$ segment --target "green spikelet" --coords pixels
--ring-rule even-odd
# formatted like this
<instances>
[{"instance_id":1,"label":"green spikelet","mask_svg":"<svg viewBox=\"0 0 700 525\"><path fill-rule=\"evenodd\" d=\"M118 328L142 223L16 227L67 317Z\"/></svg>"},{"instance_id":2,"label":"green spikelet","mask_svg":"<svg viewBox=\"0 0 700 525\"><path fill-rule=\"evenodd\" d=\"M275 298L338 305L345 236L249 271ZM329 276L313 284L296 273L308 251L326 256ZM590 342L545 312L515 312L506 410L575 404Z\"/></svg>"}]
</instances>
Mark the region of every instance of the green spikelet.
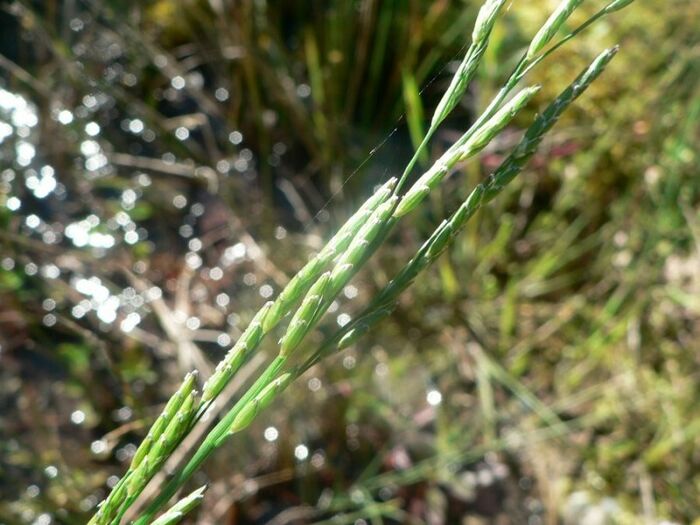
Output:
<instances>
[{"instance_id":1,"label":"green spikelet","mask_svg":"<svg viewBox=\"0 0 700 525\"><path fill-rule=\"evenodd\" d=\"M526 55L526 60L530 61L548 44L557 32L583 0L562 0L562 1L540 29L531 42Z\"/></svg>"},{"instance_id":2,"label":"green spikelet","mask_svg":"<svg viewBox=\"0 0 700 525\"><path fill-rule=\"evenodd\" d=\"M541 86L533 86L522 90L518 93L496 113L475 133L458 149L458 162L470 157L482 150L512 121L516 114L522 110L525 106L541 88Z\"/></svg>"},{"instance_id":3,"label":"green spikelet","mask_svg":"<svg viewBox=\"0 0 700 525\"><path fill-rule=\"evenodd\" d=\"M96 523L100 525L107 524L116 516L122 503L125 499L127 495L127 483L128 479L125 477L117 484L110 494L110 496L104 503L96 515Z\"/></svg>"},{"instance_id":4,"label":"green spikelet","mask_svg":"<svg viewBox=\"0 0 700 525\"><path fill-rule=\"evenodd\" d=\"M436 128L454 108L462 97L469 85L486 50L490 35L500 10L505 5L505 0L489 0L480 8L472 35L472 42L465 55L458 69L455 73L448 88L438 104L431 121L431 128Z\"/></svg>"},{"instance_id":5,"label":"green spikelet","mask_svg":"<svg viewBox=\"0 0 700 525\"><path fill-rule=\"evenodd\" d=\"M148 460L151 465L157 465L168 456L178 442L181 436L188 430L190 422L196 408L195 403L197 396L197 391L192 391L173 418L170 421L160 437L154 443L147 456Z\"/></svg>"},{"instance_id":6,"label":"green spikelet","mask_svg":"<svg viewBox=\"0 0 700 525\"><path fill-rule=\"evenodd\" d=\"M330 282L331 272L325 272L310 289L299 307L292 318L286 332L281 341L280 356L288 356L299 344L312 327L317 312L324 299L324 295Z\"/></svg>"},{"instance_id":7,"label":"green spikelet","mask_svg":"<svg viewBox=\"0 0 700 525\"><path fill-rule=\"evenodd\" d=\"M273 303L270 301L263 306L254 317L244 332L222 361L220 361L211 377L207 381L204 386L201 403L206 403L216 398L223 389L238 371L252 353L259 345L263 336L263 326L264 321L273 307Z\"/></svg>"},{"instance_id":8,"label":"green spikelet","mask_svg":"<svg viewBox=\"0 0 700 525\"><path fill-rule=\"evenodd\" d=\"M263 323L263 331L267 334L289 312L291 308L306 292L333 259L347 248L354 236L378 206L389 198L396 184L396 179L392 178L379 188L340 229L321 251L295 275L277 297L269 313Z\"/></svg>"},{"instance_id":9,"label":"green spikelet","mask_svg":"<svg viewBox=\"0 0 700 525\"><path fill-rule=\"evenodd\" d=\"M158 441L170 423L177 415L182 406L186 404L194 389L198 373L194 371L187 374L178 390L173 394L161 413L151 427L146 437L142 442L135 453L127 473L122 481L113 489L100 510L96 515L96 524L109 523L116 513L127 494L128 482L134 477L134 473L139 471L141 465L152 449L154 443Z\"/></svg>"},{"instance_id":10,"label":"green spikelet","mask_svg":"<svg viewBox=\"0 0 700 525\"><path fill-rule=\"evenodd\" d=\"M391 216L399 197L394 196L378 207L359 231L346 250L339 258L330 276L329 297L334 298L358 270L358 266L367 256L370 252L372 243L377 237Z\"/></svg>"},{"instance_id":11,"label":"green spikelet","mask_svg":"<svg viewBox=\"0 0 700 525\"><path fill-rule=\"evenodd\" d=\"M127 484L128 488L127 492L129 496L138 494L145 486L148 482L151 476L152 465L149 462L147 457L140 464L138 468L132 473L128 480Z\"/></svg>"},{"instance_id":12,"label":"green spikelet","mask_svg":"<svg viewBox=\"0 0 700 525\"><path fill-rule=\"evenodd\" d=\"M337 348L341 350L350 346L356 342L361 337L378 321L390 315L394 309L394 304L390 305L387 305L365 316L357 323L342 337L338 343Z\"/></svg>"},{"instance_id":13,"label":"green spikelet","mask_svg":"<svg viewBox=\"0 0 700 525\"><path fill-rule=\"evenodd\" d=\"M149 434L144 439L133 457L130 469L136 469L140 465L142 461L146 456L152 445L154 441L153 437Z\"/></svg>"},{"instance_id":14,"label":"green spikelet","mask_svg":"<svg viewBox=\"0 0 700 525\"><path fill-rule=\"evenodd\" d=\"M244 406L232 423L229 432L232 434L240 431L249 426L260 411L265 409L277 396L291 382L294 377L291 373L284 373L268 385L256 396Z\"/></svg>"},{"instance_id":15,"label":"green spikelet","mask_svg":"<svg viewBox=\"0 0 700 525\"><path fill-rule=\"evenodd\" d=\"M197 507L202 501L206 486L202 486L184 498L180 500L162 515L150 524L153 525L173 525L179 522L189 512Z\"/></svg>"}]
</instances>

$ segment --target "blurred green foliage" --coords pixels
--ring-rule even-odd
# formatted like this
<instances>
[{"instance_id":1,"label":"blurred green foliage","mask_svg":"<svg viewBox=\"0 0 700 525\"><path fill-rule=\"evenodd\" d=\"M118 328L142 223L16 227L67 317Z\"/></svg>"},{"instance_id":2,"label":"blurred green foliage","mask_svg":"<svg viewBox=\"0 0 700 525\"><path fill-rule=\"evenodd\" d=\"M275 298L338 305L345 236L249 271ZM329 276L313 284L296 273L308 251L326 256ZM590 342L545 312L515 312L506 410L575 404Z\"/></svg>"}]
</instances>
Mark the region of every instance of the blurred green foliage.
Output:
<instances>
[{"instance_id":1,"label":"blurred green foliage","mask_svg":"<svg viewBox=\"0 0 700 525\"><path fill-rule=\"evenodd\" d=\"M34 104L39 123L30 131L36 154L24 165L16 152L26 137L16 133L0 143L3 166L0 194L0 523L82 523L127 462L148 423L188 368L216 362L244 319L291 273L375 183L403 167L464 48L479 2L418 1L244 2L162 0L147 2L10 2L4 15L2 88ZM219 453L196 483L212 483L197 523L322 523L334 515L334 523L579 523L604 514L605 523L691 523L700 516L700 184L697 171L700 140L700 5L692 0L646 0L594 28L532 75L544 87L539 100L549 100L598 50L619 42L623 48L604 76L562 119L526 174L473 220L450 252L404 296L395 316L355 347L319 368L255 423L249 434ZM417 245L512 145L507 138L448 180L423 211L413 215L346 296L361 304L411 255ZM477 81L429 153L436 157L486 104L554 2L515 2L498 27ZM45 165L52 167L63 194L39 199L27 181ZM83 221L87 232L112 236L115 246L78 245L66 226ZM118 296L115 318L105 303ZM132 313L140 320L130 329L124 324Z\"/></svg>"}]
</instances>

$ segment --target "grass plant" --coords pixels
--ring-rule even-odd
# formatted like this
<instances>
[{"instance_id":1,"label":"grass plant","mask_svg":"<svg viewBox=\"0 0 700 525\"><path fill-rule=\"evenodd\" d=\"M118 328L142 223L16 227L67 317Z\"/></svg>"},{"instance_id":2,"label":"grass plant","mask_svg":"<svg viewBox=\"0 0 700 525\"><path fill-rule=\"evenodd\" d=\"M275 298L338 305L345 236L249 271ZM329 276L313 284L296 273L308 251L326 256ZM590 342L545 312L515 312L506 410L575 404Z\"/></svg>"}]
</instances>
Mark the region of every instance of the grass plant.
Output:
<instances>
[{"instance_id":1,"label":"grass plant","mask_svg":"<svg viewBox=\"0 0 700 525\"><path fill-rule=\"evenodd\" d=\"M137 525L175 523L201 500L203 489L194 492L157 517L161 510L192 476L207 458L234 435L246 429L260 412L277 398L283 390L312 366L330 354L354 343L375 324L391 313L398 297L413 281L417 275L435 261L479 208L497 196L520 172L564 110L597 79L618 49L605 50L558 96L537 117L508 157L484 180L478 184L460 206L436 228L414 256L352 322L338 330L315 348L306 343L308 334L318 327L324 315L343 289L387 238L397 221L418 208L426 197L461 163L477 154L489 145L526 105L533 101L539 90L538 86L527 87L512 95L524 78L536 65L595 21L626 6L630 1L615 1L606 5L592 17L553 45L552 41L581 1L562 1L538 32L508 79L484 111L461 137L404 192L404 187L435 131L463 97L488 46L491 32L506 1L488 0L479 11L472 36L473 40L432 118L428 130L400 178L389 180L374 192L319 253L292 278L276 299L265 304L205 384L201 395L195 390L197 373L189 374L156 421L136 453L129 468L89 523L104 525L119 525L128 510L185 436L198 424L206 424L202 417L242 366L259 348L263 340L291 314L278 346L277 354L233 406L211 429L185 466L177 471L136 521Z\"/></svg>"}]
</instances>

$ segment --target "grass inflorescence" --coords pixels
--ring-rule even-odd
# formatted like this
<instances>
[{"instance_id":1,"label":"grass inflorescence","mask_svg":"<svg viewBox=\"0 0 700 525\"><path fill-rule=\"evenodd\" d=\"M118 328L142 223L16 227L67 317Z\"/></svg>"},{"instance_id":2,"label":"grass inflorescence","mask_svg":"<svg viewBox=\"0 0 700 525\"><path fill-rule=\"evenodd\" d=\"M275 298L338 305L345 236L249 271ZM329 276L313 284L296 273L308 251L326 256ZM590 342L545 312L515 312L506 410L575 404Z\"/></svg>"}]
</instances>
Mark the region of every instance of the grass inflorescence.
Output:
<instances>
[{"instance_id":1,"label":"grass inflorescence","mask_svg":"<svg viewBox=\"0 0 700 525\"><path fill-rule=\"evenodd\" d=\"M371 196L324 247L289 282L276 299L264 304L204 385L201 397L195 390L196 374L190 374L168 403L137 451L127 472L100 507L90 523L108 525L119 524L123 516L179 444L270 333L288 318L276 355L248 389L209 432L185 466L178 470L136 521L137 525L175 523L201 500L204 489L199 489L156 518L160 511L211 454L234 434L242 431L299 376L324 357L354 343L373 326L391 313L399 296L419 274L439 257L478 209L498 195L524 167L561 114L603 71L616 52L616 48L603 51L577 78L538 115L510 154L490 175L477 185L457 209L437 227L412 258L350 323L335 332L315 348L310 348L306 336L320 324L325 314L344 288L389 235L397 221L418 208L424 200L461 163L475 156L492 142L525 106L533 102L540 86L527 87L512 95L527 73L558 48L601 17L625 7L630 1L614 1L559 41L551 43L582 0L563 0L536 34L527 50L501 89L471 127L407 190L403 191L419 157L439 126L463 97L488 47L490 36L505 3L501 0L488 0L478 13L470 46L432 117L428 131L399 179L390 179Z\"/></svg>"}]
</instances>

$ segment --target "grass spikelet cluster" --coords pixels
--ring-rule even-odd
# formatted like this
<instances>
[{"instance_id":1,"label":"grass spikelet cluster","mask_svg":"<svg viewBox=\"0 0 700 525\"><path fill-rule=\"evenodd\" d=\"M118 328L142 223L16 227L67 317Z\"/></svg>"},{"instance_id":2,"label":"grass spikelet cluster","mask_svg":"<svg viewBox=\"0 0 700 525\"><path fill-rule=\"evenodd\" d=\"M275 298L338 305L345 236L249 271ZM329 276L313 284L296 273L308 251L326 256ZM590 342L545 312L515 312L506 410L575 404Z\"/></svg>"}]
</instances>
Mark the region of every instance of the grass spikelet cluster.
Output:
<instances>
[{"instance_id":1,"label":"grass spikelet cluster","mask_svg":"<svg viewBox=\"0 0 700 525\"><path fill-rule=\"evenodd\" d=\"M431 120L430 128L400 178L388 180L354 213L325 246L289 282L276 299L263 306L205 384L201 399L195 391L195 374L190 374L168 403L139 448L128 471L99 509L91 524L118 525L129 507L203 413L276 327L287 322L272 359L237 401L209 431L186 465L177 471L136 521L136 525L175 523L202 499L202 488L179 502L159 518L154 518L212 453L233 435L242 431L299 376L324 357L354 343L373 326L391 313L400 295L416 277L440 256L478 209L496 196L523 168L560 115L599 76L616 52L616 48L604 51L554 100L535 118L520 142L497 169L476 186L466 199L433 232L408 262L350 323L337 330L315 347L307 343L309 333L322 323L324 315L343 289L390 234L393 227L402 217L415 210L458 164L476 155L491 143L524 107L532 102L539 86L518 89L528 72L558 48L601 17L624 8L630 1L614 1L558 42L548 46L582 0L563 0L538 32L502 88L472 125L407 191L402 191L423 149L439 125L458 103L472 79L488 45L489 37L505 4L505 0L487 0L478 14L472 35L473 40Z\"/></svg>"},{"instance_id":2,"label":"grass spikelet cluster","mask_svg":"<svg viewBox=\"0 0 700 525\"><path fill-rule=\"evenodd\" d=\"M378 206L389 198L397 182L396 178L391 178L378 189L353 215L338 231L322 250L293 277L274 302L269 313L263 319L263 331L267 333L274 328L304 294L335 257L346 250L359 229Z\"/></svg>"},{"instance_id":3,"label":"grass spikelet cluster","mask_svg":"<svg viewBox=\"0 0 700 525\"><path fill-rule=\"evenodd\" d=\"M475 155L489 144L511 121L514 117L531 99L539 90L538 85L521 91L495 114L475 133L467 133L451 148L424 174L417 181L407 192L394 213L395 217L399 218L414 210L430 192L434 188L439 185L455 166L459 162L463 161Z\"/></svg>"}]
</instances>

